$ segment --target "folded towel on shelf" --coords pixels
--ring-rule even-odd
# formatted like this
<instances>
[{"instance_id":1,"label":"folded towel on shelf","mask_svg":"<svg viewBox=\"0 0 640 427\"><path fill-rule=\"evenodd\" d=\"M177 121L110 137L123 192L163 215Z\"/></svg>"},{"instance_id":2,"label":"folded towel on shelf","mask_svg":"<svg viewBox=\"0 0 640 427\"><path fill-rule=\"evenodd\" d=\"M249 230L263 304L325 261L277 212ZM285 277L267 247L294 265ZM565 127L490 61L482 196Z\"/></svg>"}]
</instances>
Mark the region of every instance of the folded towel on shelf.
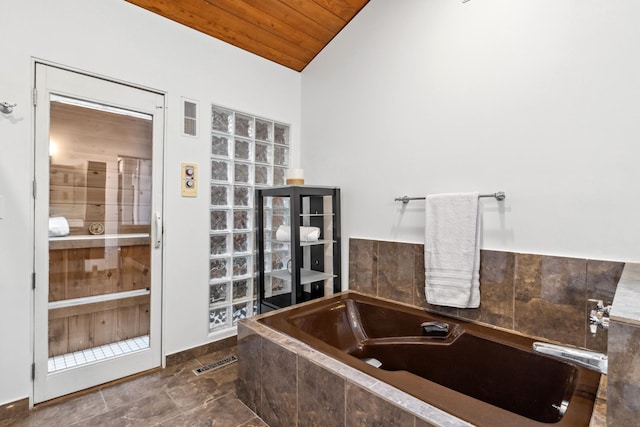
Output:
<instances>
[{"instance_id":1,"label":"folded towel on shelf","mask_svg":"<svg viewBox=\"0 0 640 427\"><path fill-rule=\"evenodd\" d=\"M300 226L300 242L309 242L318 241L320 236L321 232L320 228L316 227L310 227ZM282 225L277 228L276 234L276 240L283 241L291 241L291 233L289 225Z\"/></svg>"},{"instance_id":2,"label":"folded towel on shelf","mask_svg":"<svg viewBox=\"0 0 640 427\"><path fill-rule=\"evenodd\" d=\"M69 235L70 230L68 222L65 217L49 217L49 237L60 237Z\"/></svg>"},{"instance_id":3,"label":"folded towel on shelf","mask_svg":"<svg viewBox=\"0 0 640 427\"><path fill-rule=\"evenodd\" d=\"M472 193L442 194L427 196L426 201L425 246L425 273L426 277L425 290L427 303L462 308L475 308L480 306L479 272L481 215L478 205L478 192Z\"/></svg>"}]
</instances>

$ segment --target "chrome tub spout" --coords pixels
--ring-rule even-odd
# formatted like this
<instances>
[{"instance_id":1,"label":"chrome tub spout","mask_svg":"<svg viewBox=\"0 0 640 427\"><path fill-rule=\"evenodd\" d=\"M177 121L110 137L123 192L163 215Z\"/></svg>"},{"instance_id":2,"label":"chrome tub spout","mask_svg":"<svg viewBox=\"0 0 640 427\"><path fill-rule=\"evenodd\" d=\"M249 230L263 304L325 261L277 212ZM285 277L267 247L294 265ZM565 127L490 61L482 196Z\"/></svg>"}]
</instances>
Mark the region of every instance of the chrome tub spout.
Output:
<instances>
[{"instance_id":1,"label":"chrome tub spout","mask_svg":"<svg viewBox=\"0 0 640 427\"><path fill-rule=\"evenodd\" d=\"M540 353L556 357L579 365L588 368L606 375L608 368L608 356L602 353L566 346L557 345L541 342L533 342L533 350Z\"/></svg>"}]
</instances>

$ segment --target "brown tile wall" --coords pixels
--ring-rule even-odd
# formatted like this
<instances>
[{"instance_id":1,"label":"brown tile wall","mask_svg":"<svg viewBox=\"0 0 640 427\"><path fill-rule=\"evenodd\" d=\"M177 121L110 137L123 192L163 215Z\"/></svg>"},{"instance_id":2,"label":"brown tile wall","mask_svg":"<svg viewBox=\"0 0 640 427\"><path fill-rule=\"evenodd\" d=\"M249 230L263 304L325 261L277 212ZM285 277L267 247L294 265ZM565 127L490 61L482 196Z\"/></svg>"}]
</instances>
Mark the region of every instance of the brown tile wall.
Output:
<instances>
[{"instance_id":1,"label":"brown tile wall","mask_svg":"<svg viewBox=\"0 0 640 427\"><path fill-rule=\"evenodd\" d=\"M636 397L640 396L640 329L637 325L611 320L610 326L608 382L607 389L607 426L633 426L639 424L640 400Z\"/></svg>"},{"instance_id":2,"label":"brown tile wall","mask_svg":"<svg viewBox=\"0 0 640 427\"><path fill-rule=\"evenodd\" d=\"M482 250L480 273L481 305L478 309L459 309L428 304L425 297L424 246L419 244L388 242L352 238L349 242L349 289L410 304L463 319L481 322L533 336L604 352L607 350L607 331L599 328L595 336L589 332L588 315L595 304L589 299L601 299L607 304L611 304L624 263L561 257Z\"/></svg>"},{"instance_id":3,"label":"brown tile wall","mask_svg":"<svg viewBox=\"0 0 640 427\"><path fill-rule=\"evenodd\" d=\"M346 380L332 373L326 369L300 356L298 362L298 412L298 423L303 426L310 425L320 426L325 425L337 426L342 425L345 415L346 387Z\"/></svg>"}]
</instances>

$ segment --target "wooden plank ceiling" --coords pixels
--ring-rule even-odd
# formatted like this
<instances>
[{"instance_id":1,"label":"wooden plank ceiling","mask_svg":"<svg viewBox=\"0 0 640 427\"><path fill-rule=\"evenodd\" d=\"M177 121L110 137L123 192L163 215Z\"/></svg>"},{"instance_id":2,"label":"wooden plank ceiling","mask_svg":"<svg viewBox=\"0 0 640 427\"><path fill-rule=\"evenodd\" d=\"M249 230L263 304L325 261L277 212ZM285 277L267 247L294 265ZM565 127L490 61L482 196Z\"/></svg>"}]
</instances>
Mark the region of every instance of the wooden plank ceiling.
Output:
<instances>
[{"instance_id":1,"label":"wooden plank ceiling","mask_svg":"<svg viewBox=\"0 0 640 427\"><path fill-rule=\"evenodd\" d=\"M125 0L138 6L260 56L297 71L302 71L306 66L344 27L370 0Z\"/></svg>"}]
</instances>

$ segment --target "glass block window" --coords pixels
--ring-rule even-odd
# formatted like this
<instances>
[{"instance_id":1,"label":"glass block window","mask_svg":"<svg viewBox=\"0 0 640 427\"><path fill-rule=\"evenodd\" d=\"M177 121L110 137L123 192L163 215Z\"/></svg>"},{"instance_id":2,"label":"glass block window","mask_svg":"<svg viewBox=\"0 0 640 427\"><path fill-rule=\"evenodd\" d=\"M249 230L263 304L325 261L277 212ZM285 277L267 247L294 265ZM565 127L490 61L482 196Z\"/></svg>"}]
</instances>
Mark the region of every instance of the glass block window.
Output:
<instances>
[{"instance_id":1,"label":"glass block window","mask_svg":"<svg viewBox=\"0 0 640 427\"><path fill-rule=\"evenodd\" d=\"M212 105L210 206L209 309L209 330L214 331L235 326L238 320L251 316L257 312L257 291L254 276L254 188L284 185L289 161L289 125Z\"/></svg>"}]
</instances>

